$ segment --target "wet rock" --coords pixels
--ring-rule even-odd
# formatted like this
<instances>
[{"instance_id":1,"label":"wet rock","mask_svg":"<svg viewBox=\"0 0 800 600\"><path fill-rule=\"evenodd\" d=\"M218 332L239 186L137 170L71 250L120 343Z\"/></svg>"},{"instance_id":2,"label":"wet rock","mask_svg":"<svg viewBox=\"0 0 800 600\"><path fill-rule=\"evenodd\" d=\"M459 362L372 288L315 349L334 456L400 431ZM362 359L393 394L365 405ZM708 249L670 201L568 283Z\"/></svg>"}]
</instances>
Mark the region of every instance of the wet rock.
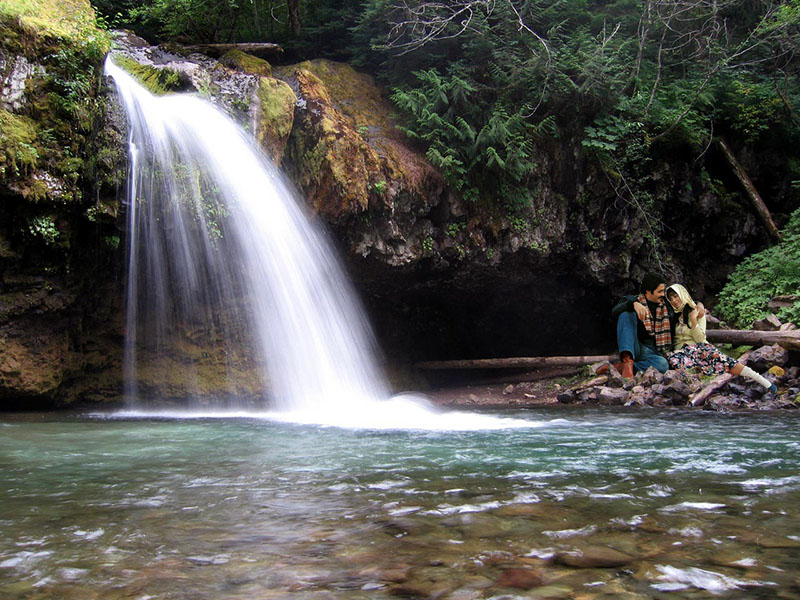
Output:
<instances>
[{"instance_id":1,"label":"wet rock","mask_svg":"<svg viewBox=\"0 0 800 600\"><path fill-rule=\"evenodd\" d=\"M774 365L783 366L789 362L789 351L777 344L770 346L763 346L750 353L747 363L748 366L758 372L762 372Z\"/></svg>"},{"instance_id":2,"label":"wet rock","mask_svg":"<svg viewBox=\"0 0 800 600\"><path fill-rule=\"evenodd\" d=\"M277 165L282 161L294 121L294 112L297 99L293 91L289 85L276 79L268 77L261 77L256 90L254 106L255 137L259 144Z\"/></svg>"},{"instance_id":3,"label":"wet rock","mask_svg":"<svg viewBox=\"0 0 800 600\"><path fill-rule=\"evenodd\" d=\"M662 374L658 370L653 367L649 367L647 370L641 373L641 377L637 378L640 385L647 386L651 386L660 383L662 380Z\"/></svg>"},{"instance_id":4,"label":"wet rock","mask_svg":"<svg viewBox=\"0 0 800 600\"><path fill-rule=\"evenodd\" d=\"M626 401L628 399L629 393L623 389L604 386L597 389L597 400L600 404L609 406L618 405L623 405Z\"/></svg>"},{"instance_id":5,"label":"wet rock","mask_svg":"<svg viewBox=\"0 0 800 600\"><path fill-rule=\"evenodd\" d=\"M574 391L570 390L567 390L562 392L557 395L557 402L564 404L568 404L572 403L576 401L577 397Z\"/></svg>"},{"instance_id":6,"label":"wet rock","mask_svg":"<svg viewBox=\"0 0 800 600\"><path fill-rule=\"evenodd\" d=\"M543 577L539 572L529 569L507 569L502 572L496 583L500 587L511 587L521 589L531 589L543 585Z\"/></svg>"},{"instance_id":7,"label":"wet rock","mask_svg":"<svg viewBox=\"0 0 800 600\"><path fill-rule=\"evenodd\" d=\"M567 552L560 552L556 554L555 559L558 563L573 567L582 568L608 568L625 566L631 563L636 559L632 556L605 546L588 546Z\"/></svg>"},{"instance_id":8,"label":"wet rock","mask_svg":"<svg viewBox=\"0 0 800 600\"><path fill-rule=\"evenodd\" d=\"M607 377L606 385L611 388L624 388L626 381L618 370L612 366L609 370Z\"/></svg>"},{"instance_id":9,"label":"wet rock","mask_svg":"<svg viewBox=\"0 0 800 600\"><path fill-rule=\"evenodd\" d=\"M525 597L529 600L555 600L560 599L573 598L573 592L572 588L562 585L548 585L535 590Z\"/></svg>"},{"instance_id":10,"label":"wet rock","mask_svg":"<svg viewBox=\"0 0 800 600\"><path fill-rule=\"evenodd\" d=\"M466 588L460 588L455 590L446 596L446 600L476 600L482 597L482 593L478 590Z\"/></svg>"},{"instance_id":11,"label":"wet rock","mask_svg":"<svg viewBox=\"0 0 800 600\"><path fill-rule=\"evenodd\" d=\"M503 393L504 395L508 395L513 393L515 389L514 385L509 385L504 388Z\"/></svg>"},{"instance_id":12,"label":"wet rock","mask_svg":"<svg viewBox=\"0 0 800 600\"><path fill-rule=\"evenodd\" d=\"M679 379L674 379L667 384L655 384L651 389L653 394L663 398L673 405L683 405L687 403L691 390L688 385Z\"/></svg>"},{"instance_id":13,"label":"wet rock","mask_svg":"<svg viewBox=\"0 0 800 600\"><path fill-rule=\"evenodd\" d=\"M379 580L384 582L401 583L408 579L409 571L409 567L401 567L403 568L387 569L380 570L377 575Z\"/></svg>"}]
</instances>

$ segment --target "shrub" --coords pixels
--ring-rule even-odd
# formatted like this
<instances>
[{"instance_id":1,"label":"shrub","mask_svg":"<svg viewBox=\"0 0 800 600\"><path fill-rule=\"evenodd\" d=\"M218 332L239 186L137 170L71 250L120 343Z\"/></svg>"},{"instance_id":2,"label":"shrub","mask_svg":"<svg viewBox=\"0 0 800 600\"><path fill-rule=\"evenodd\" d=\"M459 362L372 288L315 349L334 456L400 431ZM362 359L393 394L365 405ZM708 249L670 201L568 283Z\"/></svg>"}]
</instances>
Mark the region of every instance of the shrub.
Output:
<instances>
[{"instance_id":1,"label":"shrub","mask_svg":"<svg viewBox=\"0 0 800 600\"><path fill-rule=\"evenodd\" d=\"M779 244L766 249L747 258L734 269L720 295L720 301L717 307L720 316L731 323L741 327L748 326L755 320L763 318L769 314L767 306L770 299L779 295L795 295L798 299L790 306L781 309L776 315L783 321L800 325L800 208L793 213L789 222L782 232L783 239Z\"/></svg>"}]
</instances>

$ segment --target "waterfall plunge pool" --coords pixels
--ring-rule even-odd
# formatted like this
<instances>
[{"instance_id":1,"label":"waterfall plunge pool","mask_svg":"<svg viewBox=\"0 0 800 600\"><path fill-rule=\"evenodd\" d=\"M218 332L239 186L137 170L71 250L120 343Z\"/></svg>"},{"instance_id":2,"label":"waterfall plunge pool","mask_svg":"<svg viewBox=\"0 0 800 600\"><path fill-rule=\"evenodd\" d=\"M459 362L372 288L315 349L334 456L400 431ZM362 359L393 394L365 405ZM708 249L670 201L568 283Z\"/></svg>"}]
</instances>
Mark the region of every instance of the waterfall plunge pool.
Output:
<instances>
[{"instance_id":1,"label":"waterfall plunge pool","mask_svg":"<svg viewBox=\"0 0 800 600\"><path fill-rule=\"evenodd\" d=\"M299 425L252 418L136 418L105 415L0 414L0 597L10 599L110 599L435 598L800 598L800 418L794 414L621 413L615 410L559 408L491 415L530 421L533 427L470 431L376 430Z\"/></svg>"}]
</instances>

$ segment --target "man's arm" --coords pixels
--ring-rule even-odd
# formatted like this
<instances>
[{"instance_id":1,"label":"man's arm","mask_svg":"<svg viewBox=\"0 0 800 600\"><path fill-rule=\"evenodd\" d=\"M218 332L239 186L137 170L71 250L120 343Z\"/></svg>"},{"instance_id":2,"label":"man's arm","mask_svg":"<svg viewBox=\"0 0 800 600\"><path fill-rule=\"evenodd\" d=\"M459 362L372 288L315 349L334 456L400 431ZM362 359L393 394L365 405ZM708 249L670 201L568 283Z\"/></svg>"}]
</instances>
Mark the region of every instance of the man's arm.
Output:
<instances>
[{"instance_id":1,"label":"man's arm","mask_svg":"<svg viewBox=\"0 0 800 600\"><path fill-rule=\"evenodd\" d=\"M634 302L635 304L638 296L625 296L612 308L612 317L616 319L624 312L634 311Z\"/></svg>"}]
</instances>

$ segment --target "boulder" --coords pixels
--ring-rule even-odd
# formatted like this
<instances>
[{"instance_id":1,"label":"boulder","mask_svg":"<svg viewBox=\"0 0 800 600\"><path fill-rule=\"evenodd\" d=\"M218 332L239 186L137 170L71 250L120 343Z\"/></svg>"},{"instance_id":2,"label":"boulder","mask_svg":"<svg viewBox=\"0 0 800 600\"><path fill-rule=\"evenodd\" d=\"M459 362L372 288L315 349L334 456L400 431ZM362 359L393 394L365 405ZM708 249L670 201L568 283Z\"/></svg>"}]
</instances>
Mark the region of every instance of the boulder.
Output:
<instances>
[{"instance_id":1,"label":"boulder","mask_svg":"<svg viewBox=\"0 0 800 600\"><path fill-rule=\"evenodd\" d=\"M773 298L768 302L767 306L770 310L777 311L783 308L788 308L793 306L798 300L798 295L783 295L781 296L777 296Z\"/></svg>"},{"instance_id":2,"label":"boulder","mask_svg":"<svg viewBox=\"0 0 800 600\"><path fill-rule=\"evenodd\" d=\"M782 324L778 317L773 314L771 314L766 317L762 319L757 320L752 323L752 329L759 331L779 331Z\"/></svg>"},{"instance_id":3,"label":"boulder","mask_svg":"<svg viewBox=\"0 0 800 600\"><path fill-rule=\"evenodd\" d=\"M650 386L661 382L663 375L658 370L651 366L647 370L640 374L640 377L637 378L639 385Z\"/></svg>"},{"instance_id":4,"label":"boulder","mask_svg":"<svg viewBox=\"0 0 800 600\"><path fill-rule=\"evenodd\" d=\"M293 127L295 106L297 99L291 87L283 81L269 77L261 77L256 88L256 98L254 114L254 135L259 144L276 164L280 164L283 159L290 134Z\"/></svg>"},{"instance_id":5,"label":"boulder","mask_svg":"<svg viewBox=\"0 0 800 600\"><path fill-rule=\"evenodd\" d=\"M557 402L564 404L569 404L575 402L577 399L575 392L571 390L567 390L562 392L557 395Z\"/></svg>"},{"instance_id":6,"label":"boulder","mask_svg":"<svg viewBox=\"0 0 800 600\"><path fill-rule=\"evenodd\" d=\"M603 405L613 406L616 405L624 405L629 396L629 393L623 389L619 388L614 388L606 386L602 386L597 389L596 395L598 402Z\"/></svg>"},{"instance_id":7,"label":"boulder","mask_svg":"<svg viewBox=\"0 0 800 600\"><path fill-rule=\"evenodd\" d=\"M747 365L758 372L762 372L774 365L783 366L789 362L789 351L777 344L770 346L763 346L751 352L747 360Z\"/></svg>"}]
</instances>

